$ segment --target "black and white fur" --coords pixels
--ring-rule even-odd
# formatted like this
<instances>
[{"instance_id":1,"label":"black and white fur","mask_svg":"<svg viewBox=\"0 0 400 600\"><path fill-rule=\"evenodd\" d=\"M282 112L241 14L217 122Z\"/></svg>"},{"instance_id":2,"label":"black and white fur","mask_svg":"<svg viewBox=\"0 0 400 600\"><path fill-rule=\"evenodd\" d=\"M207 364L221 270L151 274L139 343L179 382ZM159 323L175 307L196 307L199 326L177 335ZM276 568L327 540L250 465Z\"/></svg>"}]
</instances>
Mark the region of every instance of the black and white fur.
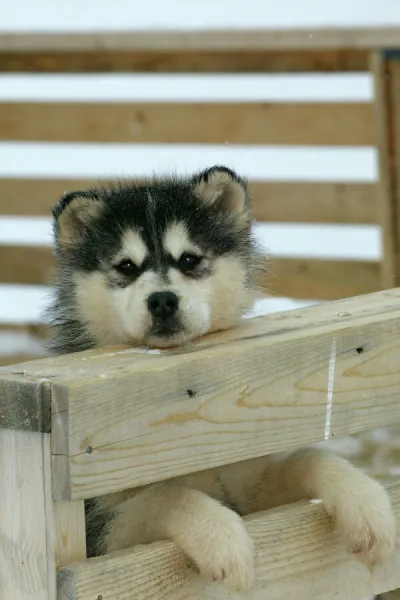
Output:
<instances>
[{"instance_id":1,"label":"black and white fur","mask_svg":"<svg viewBox=\"0 0 400 600\"><path fill-rule=\"evenodd\" d=\"M139 185L125 184L71 193L64 196L53 212L58 269L55 298L50 311L54 329L53 348L57 354L108 345L125 344L164 347L183 344L209 332L233 327L252 306L258 291L262 263L252 232L251 202L245 181L227 167L213 167L191 177L155 179ZM288 453L252 460L93 500L87 504L88 554L93 555L166 538L174 540L194 561L202 574L238 590L250 589L254 578L254 548L240 515L305 498L321 498L352 553L360 554L370 564L385 562L394 547L395 521L387 494L381 486L344 460L321 448L313 447Z\"/></svg>"}]
</instances>

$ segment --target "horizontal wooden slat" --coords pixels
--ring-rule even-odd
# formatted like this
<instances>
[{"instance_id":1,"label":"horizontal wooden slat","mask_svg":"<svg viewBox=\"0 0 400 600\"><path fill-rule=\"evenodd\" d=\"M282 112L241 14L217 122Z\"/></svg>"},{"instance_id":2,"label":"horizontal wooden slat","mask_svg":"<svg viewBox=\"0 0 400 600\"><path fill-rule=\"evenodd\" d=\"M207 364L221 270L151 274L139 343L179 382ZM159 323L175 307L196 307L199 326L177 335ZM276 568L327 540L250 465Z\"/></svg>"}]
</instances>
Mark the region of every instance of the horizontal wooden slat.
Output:
<instances>
[{"instance_id":1,"label":"horizontal wooden slat","mask_svg":"<svg viewBox=\"0 0 400 600\"><path fill-rule=\"evenodd\" d=\"M189 73L248 73L293 72L368 71L368 52L364 50L322 50L315 52L297 50L293 51L252 51L224 50L218 47L215 51L199 50L172 50L168 47L162 50L154 51L107 51L98 49L91 51L79 51L72 49L68 51L37 50L31 51L6 50L0 53L0 72L83 73L118 72Z\"/></svg>"},{"instance_id":2,"label":"horizontal wooden slat","mask_svg":"<svg viewBox=\"0 0 400 600\"><path fill-rule=\"evenodd\" d=\"M254 212L256 219L260 221L304 223L326 223L343 224L347 223L368 224L373 224L377 223L376 212L376 187L372 184L297 182L291 183L283 182L250 182L250 190L253 198ZM0 179L0 196L1 194L2 184Z\"/></svg>"},{"instance_id":3,"label":"horizontal wooden slat","mask_svg":"<svg viewBox=\"0 0 400 600\"><path fill-rule=\"evenodd\" d=\"M374 184L351 183L283 182L250 182L250 189L253 199L255 218L260 221L310 223L345 223L372 224L376 223L376 188ZM52 208L64 191L82 190L99 183L93 180L73 179L0 179L0 215L22 215L31 216L50 215Z\"/></svg>"},{"instance_id":4,"label":"horizontal wooden slat","mask_svg":"<svg viewBox=\"0 0 400 600\"><path fill-rule=\"evenodd\" d=\"M344 260L300 259L277 259L272 261L269 274L265 278L263 287L273 295L301 299L332 300L374 292L381 289L380 274L380 262Z\"/></svg>"},{"instance_id":5,"label":"horizontal wooden slat","mask_svg":"<svg viewBox=\"0 0 400 600\"><path fill-rule=\"evenodd\" d=\"M23 363L25 362L34 360L46 356L44 352L40 357L36 354L24 354L0 355L0 366L6 366Z\"/></svg>"},{"instance_id":6,"label":"horizontal wooden slat","mask_svg":"<svg viewBox=\"0 0 400 600\"><path fill-rule=\"evenodd\" d=\"M302 29L268 29L204 30L136 31L124 32L58 33L1 33L0 38L0 50L31 52L36 50L65 51L97 51L101 50L116 51L159 51L178 50L182 51L199 50L304 50L349 49L400 48L400 32L398 27L381 27L323 28L307 27Z\"/></svg>"},{"instance_id":7,"label":"horizontal wooden slat","mask_svg":"<svg viewBox=\"0 0 400 600\"><path fill-rule=\"evenodd\" d=\"M359 600L400 586L400 552L398 548L388 565L370 570L357 559L346 552L340 539L332 533L332 527L322 507L303 502L248 516L244 519L256 546L256 580L254 590L245 596L249 600L335 600ZM95 598L114 598L142 600L239 600L242 596L198 576L186 558L172 542L158 542L65 567L59 571L58 582L59 600L91 600ZM395 513L400 519L400 483L388 485Z\"/></svg>"},{"instance_id":8,"label":"horizontal wooden slat","mask_svg":"<svg viewBox=\"0 0 400 600\"><path fill-rule=\"evenodd\" d=\"M316 442L325 439L328 372L332 356L336 357L334 391L330 423L331 435L337 437L384 426L400 420L400 373L398 369L400 346L400 289L341 302L258 318L232 332L206 337L188 348L147 354L143 349L98 350L56 359L46 360L3 371L2 378L7 390L6 404L18 413L21 386L45 386L43 402L48 402L48 385L52 390L54 484L58 499L86 498ZM40 413L48 413L46 406L40 406Z\"/></svg>"},{"instance_id":9,"label":"horizontal wooden slat","mask_svg":"<svg viewBox=\"0 0 400 600\"><path fill-rule=\"evenodd\" d=\"M0 322L0 335L8 333L27 334L37 339L35 340L41 342L49 337L49 328L41 322L40 318L37 322L27 323L14 323Z\"/></svg>"},{"instance_id":10,"label":"horizontal wooden slat","mask_svg":"<svg viewBox=\"0 0 400 600\"><path fill-rule=\"evenodd\" d=\"M53 264L52 250L47 247L36 247L0 246L0 282L11 284L27 284L32 285L41 284L46 285L51 283Z\"/></svg>"},{"instance_id":11,"label":"horizontal wooden slat","mask_svg":"<svg viewBox=\"0 0 400 600\"><path fill-rule=\"evenodd\" d=\"M361 146L374 144L372 121L372 106L368 103L289 103L285 104L257 103L56 103L0 103L0 139L14 141L153 143L205 143L309 145L348 145Z\"/></svg>"},{"instance_id":12,"label":"horizontal wooden slat","mask_svg":"<svg viewBox=\"0 0 400 600\"><path fill-rule=\"evenodd\" d=\"M271 266L262 283L264 289L276 296L283 296L304 299L332 300L376 291L380 289L379 268L379 263L371 262L336 260L302 259L278 259L271 259ZM52 280L53 266L52 252L50 248L9 246L0 246L0 282L12 284L50 284Z\"/></svg>"}]
</instances>

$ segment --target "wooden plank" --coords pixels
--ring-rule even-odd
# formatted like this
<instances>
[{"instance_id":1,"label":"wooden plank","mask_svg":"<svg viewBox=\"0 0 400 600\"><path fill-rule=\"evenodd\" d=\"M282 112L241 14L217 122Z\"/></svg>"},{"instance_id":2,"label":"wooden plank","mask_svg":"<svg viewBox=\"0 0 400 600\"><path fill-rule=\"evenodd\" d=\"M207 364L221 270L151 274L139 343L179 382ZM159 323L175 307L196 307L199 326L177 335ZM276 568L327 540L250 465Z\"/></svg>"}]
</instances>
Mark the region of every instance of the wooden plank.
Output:
<instances>
[{"instance_id":1,"label":"wooden plank","mask_svg":"<svg viewBox=\"0 0 400 600\"><path fill-rule=\"evenodd\" d=\"M378 188L378 216L383 234L383 256L381 276L383 287L397 286L400 281L400 62L395 60L388 60L380 53L374 53L371 57L371 69L374 75L376 101L374 118L376 125L376 144L378 148L380 174Z\"/></svg>"},{"instance_id":2,"label":"wooden plank","mask_svg":"<svg viewBox=\"0 0 400 600\"><path fill-rule=\"evenodd\" d=\"M380 289L379 271L379 263L373 262L324 260L314 259L273 259L268 273L262 283L264 289L276 296L284 296L303 299L312 299L329 300L359 295L376 291ZM0 279L1 283L18 284L51 284L52 280L53 259L51 249L39 247L0 246Z\"/></svg>"},{"instance_id":3,"label":"wooden plank","mask_svg":"<svg viewBox=\"0 0 400 600\"><path fill-rule=\"evenodd\" d=\"M291 183L283 182L250 182L250 190L253 198L254 212L257 221L303 223L324 223L345 224L349 223L366 224L376 224L376 190L375 185L371 184L300 182ZM0 179L0 195L2 185Z\"/></svg>"},{"instance_id":4,"label":"wooden plank","mask_svg":"<svg viewBox=\"0 0 400 600\"><path fill-rule=\"evenodd\" d=\"M53 503L54 536L55 556L56 566L59 567L86 560L86 539L85 512L84 501L77 501L75 502L59 502Z\"/></svg>"},{"instance_id":5,"label":"wooden plank","mask_svg":"<svg viewBox=\"0 0 400 600\"><path fill-rule=\"evenodd\" d=\"M147 51L234 50L293 50L360 49L400 48L400 32L398 27L382 27L324 28L306 27L302 29L259 29L193 30L145 31L72 33L1 33L0 38L0 51L19 51L23 52L44 51L60 52L65 51Z\"/></svg>"},{"instance_id":6,"label":"wooden plank","mask_svg":"<svg viewBox=\"0 0 400 600\"><path fill-rule=\"evenodd\" d=\"M273 260L263 283L263 289L275 296L288 297L300 299L333 300L375 292L381 289L380 276L380 263L368 261L308 259L283 259L279 258Z\"/></svg>"},{"instance_id":7,"label":"wooden plank","mask_svg":"<svg viewBox=\"0 0 400 600\"><path fill-rule=\"evenodd\" d=\"M287 182L283 181L271 182L258 182L250 181L249 186L253 199L255 218L260 221L305 223L343 223L373 224L377 222L376 210L376 184L351 183ZM53 206L64 191L83 190L100 182L86 179L18 179L0 178L0 215L22 215L31 216L50 215Z\"/></svg>"},{"instance_id":8,"label":"wooden plank","mask_svg":"<svg viewBox=\"0 0 400 600\"><path fill-rule=\"evenodd\" d=\"M26 323L16 323L0 322L0 335L7 333L24 333L33 337L37 338L34 342L42 342L49 337L49 329L46 325L39 321L40 322Z\"/></svg>"},{"instance_id":9,"label":"wooden plank","mask_svg":"<svg viewBox=\"0 0 400 600\"><path fill-rule=\"evenodd\" d=\"M239 103L50 103L45 102L31 103L10 103L0 103L0 139L11 141L100 142L133 143L156 143L255 144L367 146L373 144L372 117L372 106L368 103Z\"/></svg>"},{"instance_id":10,"label":"wooden plank","mask_svg":"<svg viewBox=\"0 0 400 600\"><path fill-rule=\"evenodd\" d=\"M325 439L328 372L333 351L336 357L333 403L330 423L332 436L346 435L400 421L400 374L397 367L400 348L400 289L365 297L258 319L240 329L202 340L186 349L148 354L142 349L89 352L59 359L39 361L23 369L27 385L44 378L50 381L53 406L53 450L54 487L59 499L83 499L196 471L247 459ZM12 390L12 381L19 367L3 370L3 376Z\"/></svg>"},{"instance_id":11,"label":"wooden plank","mask_svg":"<svg viewBox=\"0 0 400 600\"><path fill-rule=\"evenodd\" d=\"M6 366L18 364L33 360L37 360L38 358L42 358L46 356L46 354L39 355L37 354L14 354L0 355L0 366Z\"/></svg>"},{"instance_id":12,"label":"wooden plank","mask_svg":"<svg viewBox=\"0 0 400 600\"><path fill-rule=\"evenodd\" d=\"M284 600L294 598L298 600L334 600L339 597L348 600L356 600L389 590L400 585L400 549L396 551L388 565L370 570L355 557L348 554L338 536L332 534L332 526L321 506L303 502L248 516L244 519L256 545L256 581L254 590L245 597L251 600ZM132 549L99 558L92 559L60 570L58 578L59 600L91 600L95 598L114 598L142 600L199 600L203 599L238 600L244 596L226 591L223 587L199 577L180 550L170 542L159 542L146 546L138 546ZM395 513L400 519L400 484L396 483L388 486Z\"/></svg>"},{"instance_id":13,"label":"wooden plank","mask_svg":"<svg viewBox=\"0 0 400 600\"><path fill-rule=\"evenodd\" d=\"M46 247L12 246L0 246L0 282L12 284L28 284L32 285L41 284L46 285L51 283L52 279L51 273L54 266L52 252L50 248Z\"/></svg>"},{"instance_id":14,"label":"wooden plank","mask_svg":"<svg viewBox=\"0 0 400 600\"><path fill-rule=\"evenodd\" d=\"M388 97L390 85L388 67L382 52L373 52L370 61L374 82L375 97L374 108L374 118L376 141L379 159L379 177L377 187L377 217L382 230L383 259L381 263L381 277L382 287L387 288L396 285L396 204L393 197L392 157L393 151L392 136L390 130L389 117L390 110Z\"/></svg>"},{"instance_id":15,"label":"wooden plank","mask_svg":"<svg viewBox=\"0 0 400 600\"><path fill-rule=\"evenodd\" d=\"M0 532L0 598L10 600L53 600L56 596L56 564L51 532L51 497L49 493L50 473L50 465L49 436L31 432L0 429Z\"/></svg>"},{"instance_id":16,"label":"wooden plank","mask_svg":"<svg viewBox=\"0 0 400 600\"><path fill-rule=\"evenodd\" d=\"M368 71L368 54L366 50L344 50L336 49L312 51L305 50L275 51L256 50L252 51L215 49L215 51L199 50L188 50L184 52L167 48L157 51L109 51L97 49L92 51L64 50L36 50L28 51L8 50L0 51L0 72L85 73L118 72L189 73L248 73L293 72Z\"/></svg>"}]
</instances>

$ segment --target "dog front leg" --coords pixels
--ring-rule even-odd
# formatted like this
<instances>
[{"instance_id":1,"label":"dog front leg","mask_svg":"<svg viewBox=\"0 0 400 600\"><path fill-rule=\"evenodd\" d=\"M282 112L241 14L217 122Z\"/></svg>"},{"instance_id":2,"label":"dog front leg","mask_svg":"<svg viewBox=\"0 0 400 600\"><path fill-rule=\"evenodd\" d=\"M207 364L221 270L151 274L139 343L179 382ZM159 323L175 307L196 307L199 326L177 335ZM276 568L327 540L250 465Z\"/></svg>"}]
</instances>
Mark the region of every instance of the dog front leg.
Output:
<instances>
[{"instance_id":1,"label":"dog front leg","mask_svg":"<svg viewBox=\"0 0 400 600\"><path fill-rule=\"evenodd\" d=\"M394 549L396 533L396 522L387 492L381 485L344 459L324 449L316 447L308 447L296 451L291 454L273 459L265 469L256 490L255 498L258 510L302 499L319 499L323 501L326 510L345 539L351 552L358 555L370 564L382 563L386 561Z\"/></svg>"},{"instance_id":2,"label":"dog front leg","mask_svg":"<svg viewBox=\"0 0 400 600\"><path fill-rule=\"evenodd\" d=\"M246 530L243 521L237 514L202 492L172 483L160 483L143 488L135 494L116 506L115 516L110 525L106 542L107 552L124 548L141 543L147 543L163 539L171 539L195 562L201 573L215 581L223 581L232 589L243 591L251 587L254 577L254 552L253 543Z\"/></svg>"}]
</instances>

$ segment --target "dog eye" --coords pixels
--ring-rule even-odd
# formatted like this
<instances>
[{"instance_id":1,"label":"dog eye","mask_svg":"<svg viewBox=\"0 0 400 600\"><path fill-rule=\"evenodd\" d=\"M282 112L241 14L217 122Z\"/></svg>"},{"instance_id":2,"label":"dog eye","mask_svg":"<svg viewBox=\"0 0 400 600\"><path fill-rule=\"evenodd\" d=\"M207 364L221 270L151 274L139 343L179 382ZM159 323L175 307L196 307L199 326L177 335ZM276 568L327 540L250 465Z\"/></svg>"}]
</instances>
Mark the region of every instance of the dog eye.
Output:
<instances>
[{"instance_id":1,"label":"dog eye","mask_svg":"<svg viewBox=\"0 0 400 600\"><path fill-rule=\"evenodd\" d=\"M131 260L127 259L122 261L117 265L114 268L120 273L124 275L137 275L138 271L138 268Z\"/></svg>"},{"instance_id":2,"label":"dog eye","mask_svg":"<svg viewBox=\"0 0 400 600\"><path fill-rule=\"evenodd\" d=\"M183 270L189 270L193 269L199 265L202 259L202 257L193 254L185 253L183 253L179 261L179 267Z\"/></svg>"}]
</instances>

